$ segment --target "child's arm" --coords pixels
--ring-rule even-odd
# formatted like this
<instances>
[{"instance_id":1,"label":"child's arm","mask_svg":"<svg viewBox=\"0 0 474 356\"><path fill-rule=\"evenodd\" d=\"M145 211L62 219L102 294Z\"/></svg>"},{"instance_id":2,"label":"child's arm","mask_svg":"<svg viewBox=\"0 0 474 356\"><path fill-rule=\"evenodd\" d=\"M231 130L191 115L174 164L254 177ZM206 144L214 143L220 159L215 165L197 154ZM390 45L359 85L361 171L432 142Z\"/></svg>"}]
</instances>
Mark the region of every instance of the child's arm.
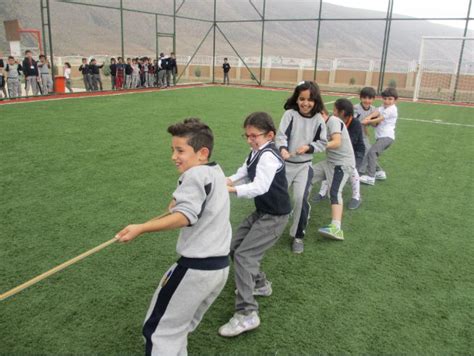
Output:
<instances>
[{"instance_id":1,"label":"child's arm","mask_svg":"<svg viewBox=\"0 0 474 356\"><path fill-rule=\"evenodd\" d=\"M338 132L331 135L331 138L328 143L326 147L326 149L336 149L340 147L342 143L342 136L340 132Z\"/></svg>"},{"instance_id":2,"label":"child's arm","mask_svg":"<svg viewBox=\"0 0 474 356\"><path fill-rule=\"evenodd\" d=\"M311 143L300 148L297 151L297 154L312 153L324 152L326 149L328 143L327 138L327 131L326 126L323 120L321 119L319 124L317 127L315 135L312 142ZM305 147L306 146L309 148L307 150L301 153L298 153L299 151Z\"/></svg>"},{"instance_id":3,"label":"child's arm","mask_svg":"<svg viewBox=\"0 0 474 356\"><path fill-rule=\"evenodd\" d=\"M378 121L374 121L377 120L379 120L381 115L379 111L377 110L376 110L370 114L361 121L361 124L365 126L367 125L376 126L379 122L383 120L383 116L382 115L382 120Z\"/></svg>"},{"instance_id":4,"label":"child's arm","mask_svg":"<svg viewBox=\"0 0 474 356\"><path fill-rule=\"evenodd\" d=\"M148 232L155 232L162 231L184 227L190 224L185 215L180 212L176 212L157 220L151 220L145 223L141 224L135 224L129 225L120 231L116 236L119 242L128 242L132 240L142 234Z\"/></svg>"},{"instance_id":5,"label":"child's arm","mask_svg":"<svg viewBox=\"0 0 474 356\"><path fill-rule=\"evenodd\" d=\"M237 182L248 177L247 166L245 161L244 164L239 168L235 174L229 177L227 177L227 184L228 186L232 186Z\"/></svg>"},{"instance_id":6,"label":"child's arm","mask_svg":"<svg viewBox=\"0 0 474 356\"><path fill-rule=\"evenodd\" d=\"M282 163L272 152L266 152L261 155L256 171L256 176L252 182L234 187L229 185L227 190L231 193L236 193L238 197L249 198L253 198L257 196L265 194L270 188L272 182L278 169L281 167Z\"/></svg>"},{"instance_id":7,"label":"child's arm","mask_svg":"<svg viewBox=\"0 0 474 356\"><path fill-rule=\"evenodd\" d=\"M288 138L286 133L289 126L292 125L292 117L290 112L286 111L283 116L280 123L278 131L275 138L275 143L281 154L284 160L290 159L291 155L289 152L288 145L289 147Z\"/></svg>"},{"instance_id":8,"label":"child's arm","mask_svg":"<svg viewBox=\"0 0 474 356\"><path fill-rule=\"evenodd\" d=\"M378 114L378 116L374 118L371 119L365 118L362 123L364 125L370 125L375 127L376 126L381 122L384 120L384 116L377 112Z\"/></svg>"}]
</instances>

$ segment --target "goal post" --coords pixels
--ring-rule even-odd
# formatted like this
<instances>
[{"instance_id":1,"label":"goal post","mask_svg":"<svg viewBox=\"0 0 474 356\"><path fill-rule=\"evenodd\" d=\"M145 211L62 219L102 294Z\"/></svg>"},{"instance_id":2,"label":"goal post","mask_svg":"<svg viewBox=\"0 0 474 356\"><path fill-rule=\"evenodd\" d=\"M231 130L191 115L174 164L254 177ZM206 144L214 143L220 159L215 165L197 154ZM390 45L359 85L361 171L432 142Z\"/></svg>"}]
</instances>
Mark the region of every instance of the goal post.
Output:
<instances>
[{"instance_id":1,"label":"goal post","mask_svg":"<svg viewBox=\"0 0 474 356\"><path fill-rule=\"evenodd\" d=\"M417 66L413 100L423 99L474 102L474 37L423 36L421 42Z\"/></svg>"}]
</instances>

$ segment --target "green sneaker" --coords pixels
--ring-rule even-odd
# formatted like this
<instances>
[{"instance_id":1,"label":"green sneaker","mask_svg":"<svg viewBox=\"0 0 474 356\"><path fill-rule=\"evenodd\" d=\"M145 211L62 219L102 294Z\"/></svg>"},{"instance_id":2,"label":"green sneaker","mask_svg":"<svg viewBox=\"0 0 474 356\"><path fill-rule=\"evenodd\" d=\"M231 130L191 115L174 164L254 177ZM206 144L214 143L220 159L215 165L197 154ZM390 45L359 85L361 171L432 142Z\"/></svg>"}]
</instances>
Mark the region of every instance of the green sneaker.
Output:
<instances>
[{"instance_id":1,"label":"green sneaker","mask_svg":"<svg viewBox=\"0 0 474 356\"><path fill-rule=\"evenodd\" d=\"M322 236L330 239L342 241L344 240L343 232L344 231L337 227L333 224L330 224L326 226L319 229L318 231Z\"/></svg>"}]
</instances>

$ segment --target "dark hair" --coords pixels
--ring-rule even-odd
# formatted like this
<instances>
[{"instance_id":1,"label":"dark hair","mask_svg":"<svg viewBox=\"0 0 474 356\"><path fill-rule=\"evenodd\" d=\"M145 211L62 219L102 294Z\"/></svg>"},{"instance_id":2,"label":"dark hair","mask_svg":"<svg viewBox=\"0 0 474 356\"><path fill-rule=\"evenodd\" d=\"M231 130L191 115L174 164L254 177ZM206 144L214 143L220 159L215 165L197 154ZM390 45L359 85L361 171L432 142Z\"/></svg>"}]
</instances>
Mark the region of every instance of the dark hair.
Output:
<instances>
[{"instance_id":1,"label":"dark hair","mask_svg":"<svg viewBox=\"0 0 474 356\"><path fill-rule=\"evenodd\" d=\"M376 94L376 92L374 88L370 87L365 87L361 89L360 94L360 98L366 98L364 97L373 98L371 99L375 98Z\"/></svg>"},{"instance_id":2,"label":"dark hair","mask_svg":"<svg viewBox=\"0 0 474 356\"><path fill-rule=\"evenodd\" d=\"M227 61L229 59L226 57L223 59Z\"/></svg>"},{"instance_id":3,"label":"dark hair","mask_svg":"<svg viewBox=\"0 0 474 356\"><path fill-rule=\"evenodd\" d=\"M345 98L340 98L335 101L334 106L340 112L344 112L344 118L348 118L354 115L354 110L353 105L351 101Z\"/></svg>"},{"instance_id":4,"label":"dark hair","mask_svg":"<svg viewBox=\"0 0 474 356\"><path fill-rule=\"evenodd\" d=\"M69 68L71 68L71 66L69 62L65 62L64 65Z\"/></svg>"},{"instance_id":5,"label":"dark hair","mask_svg":"<svg viewBox=\"0 0 474 356\"><path fill-rule=\"evenodd\" d=\"M325 109L324 103L322 99L319 87L316 82L308 81L303 81L296 86L292 95L290 98L288 98L284 106L284 110L294 109L292 110L300 111L297 102L298 98L302 91L309 90L310 92L310 100L314 101L315 104L313 108L310 113L311 117L321 112Z\"/></svg>"},{"instance_id":6,"label":"dark hair","mask_svg":"<svg viewBox=\"0 0 474 356\"><path fill-rule=\"evenodd\" d=\"M188 139L187 144L194 148L194 153L204 147L208 148L209 152L208 158L210 158L212 153L214 140L212 131L209 126L202 122L201 122L199 118L188 118L181 122L177 123L168 127L167 131L173 136L180 137L185 137Z\"/></svg>"},{"instance_id":7,"label":"dark hair","mask_svg":"<svg viewBox=\"0 0 474 356\"><path fill-rule=\"evenodd\" d=\"M26 50L25 53L26 56L28 53L32 53L32 51L30 50Z\"/></svg>"},{"instance_id":8,"label":"dark hair","mask_svg":"<svg viewBox=\"0 0 474 356\"><path fill-rule=\"evenodd\" d=\"M264 112L254 112L247 116L244 122L243 127L245 128L249 126L252 126L267 133L272 132L276 135L276 130L275 125L272 118L268 113Z\"/></svg>"},{"instance_id":9,"label":"dark hair","mask_svg":"<svg viewBox=\"0 0 474 356\"><path fill-rule=\"evenodd\" d=\"M39 59L44 58L46 59L46 56L44 54L40 54L42 55L39 55Z\"/></svg>"},{"instance_id":10,"label":"dark hair","mask_svg":"<svg viewBox=\"0 0 474 356\"><path fill-rule=\"evenodd\" d=\"M383 98L390 97L394 97L396 101L397 98L398 100L398 93L396 89L391 87L389 87L382 91L381 95Z\"/></svg>"},{"instance_id":11,"label":"dark hair","mask_svg":"<svg viewBox=\"0 0 474 356\"><path fill-rule=\"evenodd\" d=\"M12 56L8 56L8 59L14 59L14 57Z\"/></svg>"}]
</instances>

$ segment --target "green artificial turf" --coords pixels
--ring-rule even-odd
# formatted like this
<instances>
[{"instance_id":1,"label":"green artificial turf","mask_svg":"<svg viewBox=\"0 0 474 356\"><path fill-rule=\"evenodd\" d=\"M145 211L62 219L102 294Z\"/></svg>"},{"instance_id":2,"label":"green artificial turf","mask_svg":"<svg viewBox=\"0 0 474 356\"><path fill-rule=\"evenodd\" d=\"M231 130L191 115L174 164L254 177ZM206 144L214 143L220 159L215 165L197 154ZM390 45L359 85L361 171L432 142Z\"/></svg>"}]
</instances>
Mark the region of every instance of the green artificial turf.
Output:
<instances>
[{"instance_id":1,"label":"green artificial turf","mask_svg":"<svg viewBox=\"0 0 474 356\"><path fill-rule=\"evenodd\" d=\"M233 314L234 290L232 272L226 287L189 340L189 353L195 355L234 354L434 354L472 354L474 321L473 238L473 206L474 108L399 102L399 117L464 124L472 126L454 126L403 120L398 121L396 142L380 159L389 179L372 187L362 186L362 205L358 210L345 212L343 224L346 239L343 243L321 240L316 229L330 220L330 202L313 204L303 255L292 255L287 231L266 256L262 265L273 285L274 295L259 299L262 323L259 329L233 339L219 338L216 330ZM288 92L212 87L0 106L0 289L1 293L109 239L126 224L143 221L164 212L179 176L170 160L170 136L165 132L168 125L189 116L200 117L213 128L216 140L214 158L229 175L240 166L248 153L247 143L241 138L243 118L252 111L268 111L279 122ZM175 260L176 231L143 236L129 245L114 245L0 303L0 354L65 354L138 355L144 353L141 325L151 297L162 275ZM231 221L234 228L253 208L253 201L232 199ZM325 97L325 102L332 102L336 97ZM350 197L349 186L343 195Z\"/></svg>"}]
</instances>

